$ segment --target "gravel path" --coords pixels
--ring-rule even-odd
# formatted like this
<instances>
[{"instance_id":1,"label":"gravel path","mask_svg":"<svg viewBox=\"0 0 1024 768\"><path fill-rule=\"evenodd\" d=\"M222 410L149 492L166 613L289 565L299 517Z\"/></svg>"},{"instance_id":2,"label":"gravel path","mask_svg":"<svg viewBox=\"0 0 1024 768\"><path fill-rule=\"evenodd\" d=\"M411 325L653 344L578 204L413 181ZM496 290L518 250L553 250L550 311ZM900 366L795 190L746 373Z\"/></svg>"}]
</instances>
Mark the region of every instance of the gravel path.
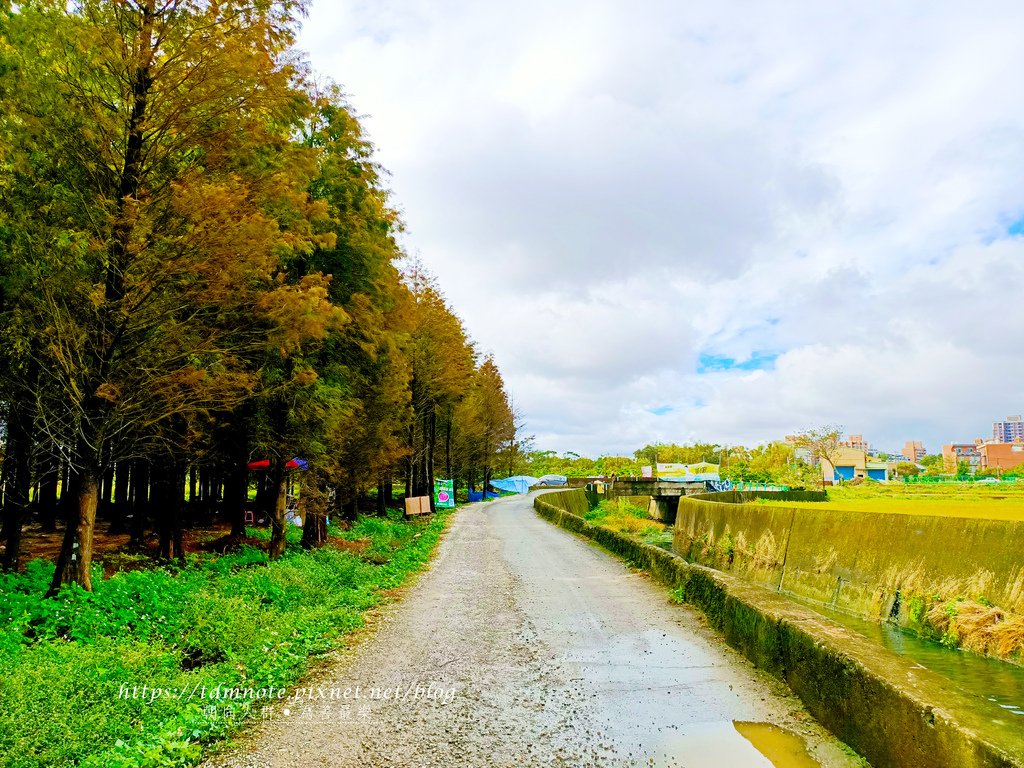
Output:
<instances>
[{"instance_id":1,"label":"gravel path","mask_svg":"<svg viewBox=\"0 0 1024 768\"><path fill-rule=\"evenodd\" d=\"M670 604L665 591L605 553L536 517L530 498L519 497L460 509L432 567L398 604L384 609L374 633L339 663L305 684L311 688L302 699L282 702L231 751L211 759L209 768L266 768L290 766L499 766L665 765L724 768L815 765L838 768L860 765L815 723L789 691L729 649L689 609ZM766 759L733 725L734 721L773 723L799 735L817 762L798 757Z\"/></svg>"}]
</instances>

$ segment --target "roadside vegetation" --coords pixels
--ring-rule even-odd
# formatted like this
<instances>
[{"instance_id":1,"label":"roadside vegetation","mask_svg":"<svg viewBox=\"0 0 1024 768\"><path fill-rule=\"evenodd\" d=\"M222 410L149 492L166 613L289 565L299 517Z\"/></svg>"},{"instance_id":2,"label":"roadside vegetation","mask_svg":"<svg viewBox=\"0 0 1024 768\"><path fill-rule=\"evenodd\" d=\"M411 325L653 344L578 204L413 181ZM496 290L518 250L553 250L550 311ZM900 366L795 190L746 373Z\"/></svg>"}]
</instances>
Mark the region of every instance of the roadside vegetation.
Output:
<instances>
[{"instance_id":1,"label":"roadside vegetation","mask_svg":"<svg viewBox=\"0 0 1024 768\"><path fill-rule=\"evenodd\" d=\"M671 543L671 529L648 516L647 509L632 503L625 497L601 500L597 506L586 513L583 518L594 525L598 525L647 543L662 545Z\"/></svg>"},{"instance_id":2,"label":"roadside vegetation","mask_svg":"<svg viewBox=\"0 0 1024 768\"><path fill-rule=\"evenodd\" d=\"M197 763L208 745L231 734L248 719L260 717L265 700L218 699L215 690L286 688L300 679L313 659L345 644L345 636L363 625L365 612L385 599L385 591L400 587L428 561L449 517L441 512L428 521L405 521L396 510L385 517L362 517L348 530L330 529L326 545L312 551L299 548L300 528L289 526L287 550L272 562L264 548L244 544L235 554L191 554L184 565L121 572L104 581L97 572L92 593L68 584L53 599L44 599L54 566L38 559L28 563L24 573L0 575L0 764L13 768L78 765L99 768L185 767ZM251 537L269 539L269 530L249 530Z\"/></svg>"}]
</instances>

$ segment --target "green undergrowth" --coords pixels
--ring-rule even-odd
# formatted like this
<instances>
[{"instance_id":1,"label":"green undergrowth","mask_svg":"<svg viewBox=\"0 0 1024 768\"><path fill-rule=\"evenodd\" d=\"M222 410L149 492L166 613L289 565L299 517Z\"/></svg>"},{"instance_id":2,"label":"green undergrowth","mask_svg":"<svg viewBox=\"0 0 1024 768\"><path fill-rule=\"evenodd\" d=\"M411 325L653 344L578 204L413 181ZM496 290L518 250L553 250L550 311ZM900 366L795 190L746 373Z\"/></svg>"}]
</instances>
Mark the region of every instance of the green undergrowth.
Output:
<instances>
[{"instance_id":1,"label":"green undergrowth","mask_svg":"<svg viewBox=\"0 0 1024 768\"><path fill-rule=\"evenodd\" d=\"M331 542L311 552L299 548L300 529L289 530L285 556L271 563L262 549L246 546L230 555L192 555L184 568L161 567L119 573L106 580L96 580L94 593L66 586L55 599L43 599L54 566L39 560L29 563L24 574L0 576L0 764L9 768L84 766L91 768L176 767L196 764L207 745L228 735L261 710L253 703L217 698L218 690L286 688L300 679L312 658L341 645L345 635L362 626L364 613L382 600L381 590L399 587L428 561L448 518L443 512L426 521L405 521L397 511L387 518L364 517L347 532L331 528ZM266 531L250 530L252 537L263 538Z\"/></svg>"},{"instance_id":2,"label":"green undergrowth","mask_svg":"<svg viewBox=\"0 0 1024 768\"><path fill-rule=\"evenodd\" d=\"M620 497L613 499L605 499L599 502L598 506L585 513L584 518L592 524L601 526L642 540L655 539L649 542L654 543L663 538L665 526L649 517L646 509L631 503L625 498Z\"/></svg>"}]
</instances>

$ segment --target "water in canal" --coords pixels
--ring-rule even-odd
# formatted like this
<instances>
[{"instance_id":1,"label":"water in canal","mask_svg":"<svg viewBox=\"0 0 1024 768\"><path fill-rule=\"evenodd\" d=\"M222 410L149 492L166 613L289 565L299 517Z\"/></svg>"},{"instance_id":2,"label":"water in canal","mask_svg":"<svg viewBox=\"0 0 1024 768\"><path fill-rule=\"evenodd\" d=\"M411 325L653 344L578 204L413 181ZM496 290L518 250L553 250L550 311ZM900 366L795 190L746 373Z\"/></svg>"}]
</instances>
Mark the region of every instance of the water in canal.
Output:
<instances>
[{"instance_id":1,"label":"water in canal","mask_svg":"<svg viewBox=\"0 0 1024 768\"><path fill-rule=\"evenodd\" d=\"M1019 728L1024 735L1024 667L971 653L948 648L937 642L924 639L906 632L890 622L880 623L860 619L817 605L807 605L813 610L887 648L939 674L973 699L981 711L1000 724Z\"/></svg>"},{"instance_id":2,"label":"water in canal","mask_svg":"<svg viewBox=\"0 0 1024 768\"><path fill-rule=\"evenodd\" d=\"M860 619L790 595L785 596L881 645L939 674L976 701L979 710L987 713L997 724L1020 730L1024 739L1024 667L1011 663L945 647L939 643L915 636L888 622L882 623ZM672 551L671 540L654 542L668 551Z\"/></svg>"}]
</instances>

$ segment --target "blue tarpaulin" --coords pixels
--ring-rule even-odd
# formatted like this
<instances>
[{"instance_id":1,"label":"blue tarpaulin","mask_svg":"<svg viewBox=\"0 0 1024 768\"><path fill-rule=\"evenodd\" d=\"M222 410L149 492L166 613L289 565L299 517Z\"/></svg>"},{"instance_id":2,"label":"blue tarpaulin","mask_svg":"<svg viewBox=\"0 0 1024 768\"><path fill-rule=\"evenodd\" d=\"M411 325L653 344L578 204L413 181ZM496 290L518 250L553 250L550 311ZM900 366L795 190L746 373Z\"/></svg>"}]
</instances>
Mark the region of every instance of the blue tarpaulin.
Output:
<instances>
[{"instance_id":1,"label":"blue tarpaulin","mask_svg":"<svg viewBox=\"0 0 1024 768\"><path fill-rule=\"evenodd\" d=\"M502 491L520 494L524 494L528 492L530 487L538 483L538 479L530 476L514 476L500 480L492 480L490 485Z\"/></svg>"},{"instance_id":2,"label":"blue tarpaulin","mask_svg":"<svg viewBox=\"0 0 1024 768\"><path fill-rule=\"evenodd\" d=\"M468 502L478 502L483 501L484 496L483 492L468 491ZM487 498L499 498L499 494L488 492L487 494Z\"/></svg>"}]
</instances>

